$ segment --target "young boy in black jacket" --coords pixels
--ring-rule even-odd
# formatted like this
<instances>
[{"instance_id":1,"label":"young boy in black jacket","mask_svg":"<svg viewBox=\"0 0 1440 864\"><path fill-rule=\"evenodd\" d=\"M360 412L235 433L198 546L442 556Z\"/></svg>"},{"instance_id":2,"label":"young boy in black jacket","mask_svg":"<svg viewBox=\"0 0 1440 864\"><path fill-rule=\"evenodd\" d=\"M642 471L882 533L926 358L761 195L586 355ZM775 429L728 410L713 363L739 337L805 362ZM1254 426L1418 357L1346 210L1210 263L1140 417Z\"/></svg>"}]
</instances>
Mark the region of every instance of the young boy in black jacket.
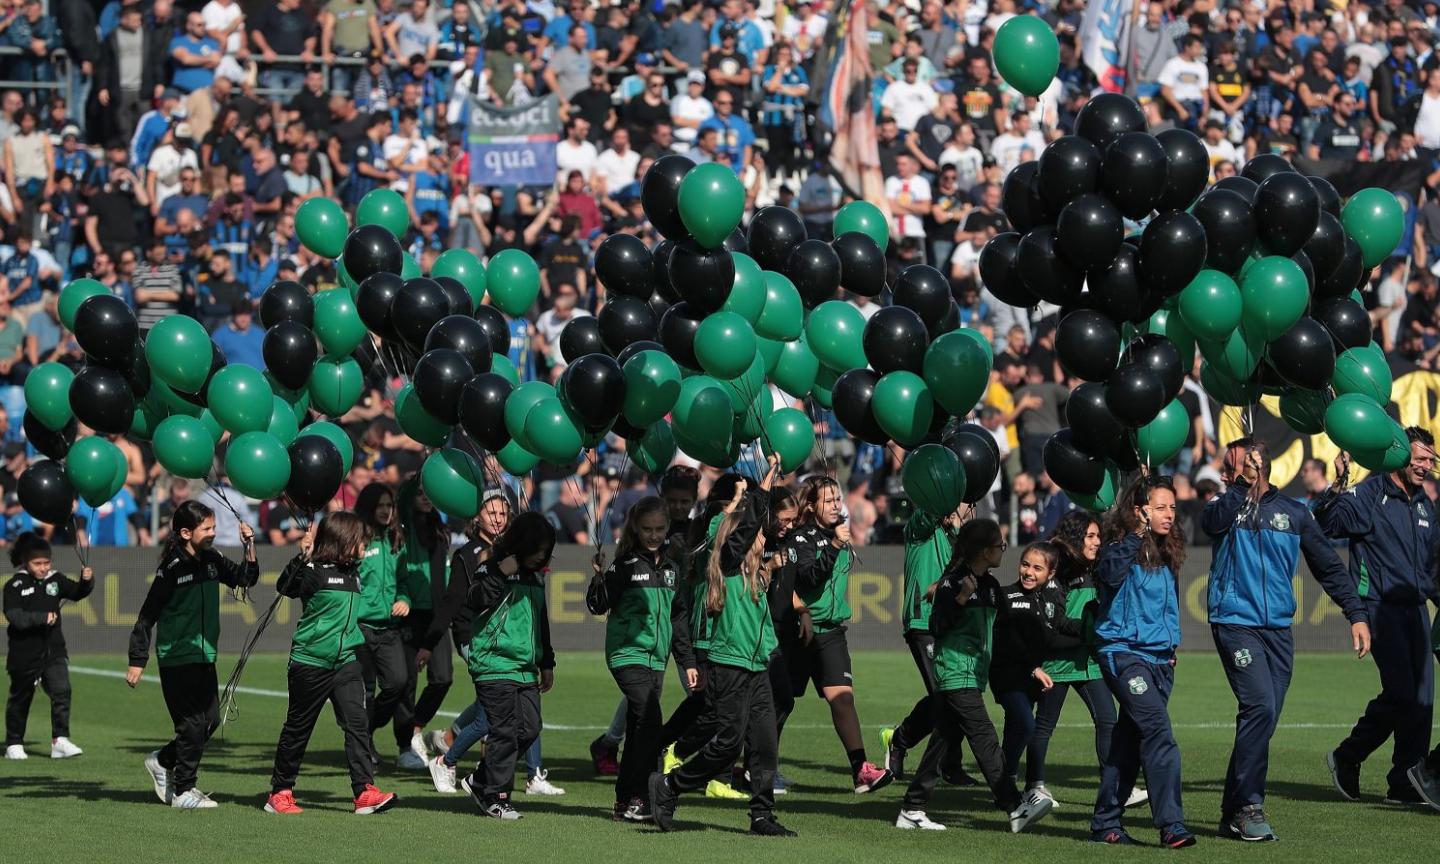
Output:
<instances>
[{"instance_id":1,"label":"young boy in black jacket","mask_svg":"<svg viewBox=\"0 0 1440 864\"><path fill-rule=\"evenodd\" d=\"M93 589L93 569L87 566L82 568L79 582L51 569L51 547L47 541L30 531L19 536L10 551L11 563L19 569L3 590L3 610L8 623L7 667L11 680L6 709L6 759L27 759L23 744L30 706L38 683L51 699L51 759L61 759L80 755L83 751L68 739L71 690L68 673L68 656L60 616L60 606L65 600L78 601L88 596Z\"/></svg>"}]
</instances>

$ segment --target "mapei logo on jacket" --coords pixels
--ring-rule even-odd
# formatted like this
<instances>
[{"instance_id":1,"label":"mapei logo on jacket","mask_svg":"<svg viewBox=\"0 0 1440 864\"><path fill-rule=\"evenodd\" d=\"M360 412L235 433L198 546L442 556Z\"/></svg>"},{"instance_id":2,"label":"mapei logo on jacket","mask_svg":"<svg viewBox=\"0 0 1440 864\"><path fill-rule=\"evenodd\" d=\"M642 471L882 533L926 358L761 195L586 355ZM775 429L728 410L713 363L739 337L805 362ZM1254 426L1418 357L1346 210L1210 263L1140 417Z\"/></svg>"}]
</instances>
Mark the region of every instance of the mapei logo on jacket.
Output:
<instances>
[{"instance_id":1,"label":"mapei logo on jacket","mask_svg":"<svg viewBox=\"0 0 1440 864\"><path fill-rule=\"evenodd\" d=\"M1291 523L1289 515L1284 513L1273 513L1271 520L1271 527L1278 531L1287 532L1291 529Z\"/></svg>"},{"instance_id":2,"label":"mapei logo on jacket","mask_svg":"<svg viewBox=\"0 0 1440 864\"><path fill-rule=\"evenodd\" d=\"M58 596L60 587L58 583L54 581L47 581L45 585L45 592L47 596L53 597Z\"/></svg>"},{"instance_id":3,"label":"mapei logo on jacket","mask_svg":"<svg viewBox=\"0 0 1440 864\"><path fill-rule=\"evenodd\" d=\"M1149 688L1148 683L1142 676L1137 676L1132 678L1127 682L1130 693L1137 696L1142 695L1147 692Z\"/></svg>"},{"instance_id":4,"label":"mapei logo on jacket","mask_svg":"<svg viewBox=\"0 0 1440 864\"><path fill-rule=\"evenodd\" d=\"M1237 650L1233 652L1233 660L1235 668L1244 668L1249 666L1254 661L1249 648Z\"/></svg>"}]
</instances>

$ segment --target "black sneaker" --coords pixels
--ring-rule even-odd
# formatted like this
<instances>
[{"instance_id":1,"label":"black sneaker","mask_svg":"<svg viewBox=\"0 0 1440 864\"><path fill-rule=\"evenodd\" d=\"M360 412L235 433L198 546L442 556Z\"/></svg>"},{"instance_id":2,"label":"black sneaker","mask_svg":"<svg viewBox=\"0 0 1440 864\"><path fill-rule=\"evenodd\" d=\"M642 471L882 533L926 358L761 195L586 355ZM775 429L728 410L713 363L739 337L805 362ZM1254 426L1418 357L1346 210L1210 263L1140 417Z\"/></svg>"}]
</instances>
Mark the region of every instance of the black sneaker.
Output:
<instances>
[{"instance_id":1,"label":"black sneaker","mask_svg":"<svg viewBox=\"0 0 1440 864\"><path fill-rule=\"evenodd\" d=\"M650 806L652 818L661 831L670 831L673 824L673 817L678 797L666 781L665 775L656 772L651 774L648 783L648 787L650 795Z\"/></svg>"},{"instance_id":2,"label":"black sneaker","mask_svg":"<svg viewBox=\"0 0 1440 864\"><path fill-rule=\"evenodd\" d=\"M482 811L486 810L488 803L483 794L483 781L474 772L461 778L459 782L462 788Z\"/></svg>"},{"instance_id":3,"label":"black sneaker","mask_svg":"<svg viewBox=\"0 0 1440 864\"><path fill-rule=\"evenodd\" d=\"M1408 806L1427 805L1423 797L1413 788L1407 785L1403 787L1395 787L1389 790L1383 800L1384 804L1397 806Z\"/></svg>"},{"instance_id":4,"label":"black sneaker","mask_svg":"<svg viewBox=\"0 0 1440 864\"><path fill-rule=\"evenodd\" d=\"M1196 844L1196 836L1183 826L1173 831L1162 831L1161 836L1161 845L1166 848L1173 849L1187 848Z\"/></svg>"},{"instance_id":5,"label":"black sneaker","mask_svg":"<svg viewBox=\"0 0 1440 864\"><path fill-rule=\"evenodd\" d=\"M623 820L631 822L651 822L653 817L649 803L637 797L632 799L630 803L623 813Z\"/></svg>"},{"instance_id":6,"label":"black sneaker","mask_svg":"<svg viewBox=\"0 0 1440 864\"><path fill-rule=\"evenodd\" d=\"M764 816L751 819L750 833L757 836L791 837L797 836L796 832L783 827L773 816Z\"/></svg>"},{"instance_id":7,"label":"black sneaker","mask_svg":"<svg viewBox=\"0 0 1440 864\"><path fill-rule=\"evenodd\" d=\"M1335 750L1327 754L1326 759L1335 787L1346 800L1353 801L1361 801L1360 784L1360 764L1343 760Z\"/></svg>"},{"instance_id":8,"label":"black sneaker","mask_svg":"<svg viewBox=\"0 0 1440 864\"><path fill-rule=\"evenodd\" d=\"M951 766L942 766L941 771L942 778L947 784L961 788L978 787L981 782L966 772L959 764Z\"/></svg>"},{"instance_id":9,"label":"black sneaker","mask_svg":"<svg viewBox=\"0 0 1440 864\"><path fill-rule=\"evenodd\" d=\"M492 818L504 821L514 821L522 819L522 815L510 805L509 801L504 799L491 799L484 807L484 814Z\"/></svg>"},{"instance_id":10,"label":"black sneaker","mask_svg":"<svg viewBox=\"0 0 1440 864\"><path fill-rule=\"evenodd\" d=\"M1110 845L1138 845L1135 840L1122 829L1118 828L1092 831L1090 841Z\"/></svg>"}]
</instances>

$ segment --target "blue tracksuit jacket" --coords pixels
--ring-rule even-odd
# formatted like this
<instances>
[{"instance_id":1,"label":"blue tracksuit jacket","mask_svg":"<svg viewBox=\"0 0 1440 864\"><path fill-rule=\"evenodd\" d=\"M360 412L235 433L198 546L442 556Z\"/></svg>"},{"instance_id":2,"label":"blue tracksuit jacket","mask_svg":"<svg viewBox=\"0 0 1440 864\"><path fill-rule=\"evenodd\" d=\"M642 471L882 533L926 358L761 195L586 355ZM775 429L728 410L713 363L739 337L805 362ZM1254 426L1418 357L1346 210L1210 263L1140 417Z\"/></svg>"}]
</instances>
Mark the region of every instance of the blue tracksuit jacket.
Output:
<instances>
[{"instance_id":1,"label":"blue tracksuit jacket","mask_svg":"<svg viewBox=\"0 0 1440 864\"><path fill-rule=\"evenodd\" d=\"M1168 567L1142 568L1136 559L1142 543L1140 536L1132 534L1119 541L1106 544L1100 551L1097 572L1097 590L1100 612L1095 632L1099 654L1131 653L1155 663L1165 663L1172 657L1181 640L1179 604L1176 577Z\"/></svg>"},{"instance_id":2,"label":"blue tracksuit jacket","mask_svg":"<svg viewBox=\"0 0 1440 864\"><path fill-rule=\"evenodd\" d=\"M1316 518L1328 536L1348 539L1350 551L1349 569L1361 600L1407 606L1423 605L1428 598L1437 598L1435 572L1440 532L1437 528L1435 504L1421 490L1409 495L1387 475L1370 476L1344 493L1333 493L1324 497L1315 510Z\"/></svg>"}]
</instances>

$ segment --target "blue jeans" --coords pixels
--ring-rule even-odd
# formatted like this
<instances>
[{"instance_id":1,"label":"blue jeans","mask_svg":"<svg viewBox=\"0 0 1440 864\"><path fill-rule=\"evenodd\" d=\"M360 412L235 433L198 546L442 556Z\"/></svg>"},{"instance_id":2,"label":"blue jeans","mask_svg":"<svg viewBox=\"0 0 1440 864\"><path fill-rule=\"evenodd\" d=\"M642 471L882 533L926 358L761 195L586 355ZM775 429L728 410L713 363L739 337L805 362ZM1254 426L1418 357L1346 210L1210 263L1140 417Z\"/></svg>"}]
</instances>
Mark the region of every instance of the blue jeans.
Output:
<instances>
[{"instance_id":1,"label":"blue jeans","mask_svg":"<svg viewBox=\"0 0 1440 864\"><path fill-rule=\"evenodd\" d=\"M443 762L447 767L454 768L469 749L488 734L490 724L478 699L458 715L452 727L456 737L443 758ZM538 736L525 756L529 776L534 776L542 769L541 742Z\"/></svg>"},{"instance_id":2,"label":"blue jeans","mask_svg":"<svg viewBox=\"0 0 1440 864\"><path fill-rule=\"evenodd\" d=\"M1033 737L1035 729L1034 707L1035 701L1033 694L1025 689L997 689L992 692L996 702L1004 710L1005 718L1002 736L1002 749L1005 775L1013 777L1018 775L1019 761Z\"/></svg>"}]
</instances>

